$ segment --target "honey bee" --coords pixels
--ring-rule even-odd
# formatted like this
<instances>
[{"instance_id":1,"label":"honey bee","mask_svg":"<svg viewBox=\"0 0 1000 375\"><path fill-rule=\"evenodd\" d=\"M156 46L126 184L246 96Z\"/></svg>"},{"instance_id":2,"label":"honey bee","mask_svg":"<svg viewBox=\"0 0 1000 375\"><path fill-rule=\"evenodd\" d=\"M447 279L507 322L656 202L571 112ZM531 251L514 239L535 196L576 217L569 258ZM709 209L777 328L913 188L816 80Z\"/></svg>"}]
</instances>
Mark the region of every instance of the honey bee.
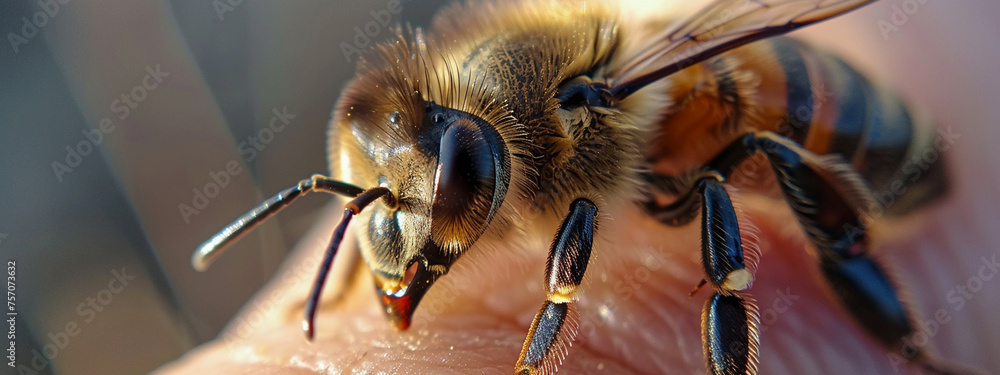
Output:
<instances>
[{"instance_id":1,"label":"honey bee","mask_svg":"<svg viewBox=\"0 0 1000 375\"><path fill-rule=\"evenodd\" d=\"M831 292L857 324L888 350L914 353L912 363L929 373L971 373L903 340L915 332L914 319L886 268L872 257L872 221L917 210L947 190L946 170L940 161L914 179L906 179L905 160L931 146L931 126L919 121L896 96L877 87L840 59L780 34L854 10L873 0L715 0L693 15L647 23L627 23L612 7L587 2L523 0L456 5L443 11L427 34L421 29L399 30L397 38L376 48L359 63L358 76L344 89L329 128L328 160L331 176L315 175L265 201L200 246L192 256L193 267L202 271L233 241L304 194L317 190L349 197L308 299L303 327L310 341L315 335L315 316L330 266L348 229L353 230L388 320L399 330L407 329L422 298L465 252L487 250L524 232L542 232L552 238L543 280L546 296L528 332L514 369L516 373L553 374L564 358L578 330L578 288L585 277L602 215L621 205L637 205L665 226L689 226L700 217L704 278L697 287L709 285L713 292L702 311L702 335L707 371L714 374L755 374L758 364L760 314L750 293L759 254L743 235L753 225L737 213L729 193L730 178L749 160L766 160L781 193L817 255L817 264ZM904 181L907 192L884 204L873 193Z\"/></svg>"}]
</instances>

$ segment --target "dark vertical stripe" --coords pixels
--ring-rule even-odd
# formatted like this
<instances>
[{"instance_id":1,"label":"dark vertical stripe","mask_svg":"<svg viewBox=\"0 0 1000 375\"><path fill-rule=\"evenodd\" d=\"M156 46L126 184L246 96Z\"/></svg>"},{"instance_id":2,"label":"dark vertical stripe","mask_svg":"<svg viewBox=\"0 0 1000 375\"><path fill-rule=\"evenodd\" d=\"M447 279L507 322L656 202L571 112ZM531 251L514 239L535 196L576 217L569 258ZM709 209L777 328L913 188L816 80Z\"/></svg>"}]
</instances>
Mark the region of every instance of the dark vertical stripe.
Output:
<instances>
[{"instance_id":1,"label":"dark vertical stripe","mask_svg":"<svg viewBox=\"0 0 1000 375\"><path fill-rule=\"evenodd\" d=\"M732 74L731 63L724 57L719 57L712 60L708 63L709 68L713 71L716 80L718 95L721 100L723 105L727 105L731 107L731 111L724 123L728 130L736 129L740 123L741 115L744 111L741 107L740 96L738 90L738 85Z\"/></svg>"},{"instance_id":2,"label":"dark vertical stripe","mask_svg":"<svg viewBox=\"0 0 1000 375\"><path fill-rule=\"evenodd\" d=\"M837 107L837 119L833 125L830 152L838 154L853 162L857 170L868 183L884 212L894 216L909 212L943 195L948 190L947 175L940 160L929 164L914 165L913 156L929 149L931 140L919 138L917 132L928 130L917 128L909 111L896 96L878 90L863 76L837 57L826 54L818 54L827 86Z\"/></svg>"},{"instance_id":3,"label":"dark vertical stripe","mask_svg":"<svg viewBox=\"0 0 1000 375\"><path fill-rule=\"evenodd\" d=\"M837 119L834 125L830 148L830 152L840 154L847 160L852 160L863 144L864 134L874 113L868 108L877 106L876 98L868 81L840 59L828 54L819 54L826 78L826 83L831 90L838 108Z\"/></svg>"},{"instance_id":4,"label":"dark vertical stripe","mask_svg":"<svg viewBox=\"0 0 1000 375\"><path fill-rule=\"evenodd\" d=\"M804 61L799 47L799 43L789 38L777 37L769 40L778 61L781 65L786 78L787 104L786 124L779 129L779 133L792 139L801 144L804 142L809 132L809 126L813 119L814 105L812 86L805 61Z\"/></svg>"},{"instance_id":5,"label":"dark vertical stripe","mask_svg":"<svg viewBox=\"0 0 1000 375\"><path fill-rule=\"evenodd\" d=\"M916 121L912 118L910 112L894 95L882 94L883 120L869 133L870 142L860 169L863 176L869 181L876 199L889 216L898 216L906 214L944 196L950 190L944 152L935 148L934 144L940 135L933 130L927 123Z\"/></svg>"},{"instance_id":6,"label":"dark vertical stripe","mask_svg":"<svg viewBox=\"0 0 1000 375\"><path fill-rule=\"evenodd\" d=\"M874 191L878 191L891 189L890 185L893 179L898 178L894 175L902 166L909 151L912 146L914 133L913 124L909 112L895 96L885 93L877 93L878 103L870 108L872 114L867 135L867 146L860 166L859 171L869 182Z\"/></svg>"}]
</instances>

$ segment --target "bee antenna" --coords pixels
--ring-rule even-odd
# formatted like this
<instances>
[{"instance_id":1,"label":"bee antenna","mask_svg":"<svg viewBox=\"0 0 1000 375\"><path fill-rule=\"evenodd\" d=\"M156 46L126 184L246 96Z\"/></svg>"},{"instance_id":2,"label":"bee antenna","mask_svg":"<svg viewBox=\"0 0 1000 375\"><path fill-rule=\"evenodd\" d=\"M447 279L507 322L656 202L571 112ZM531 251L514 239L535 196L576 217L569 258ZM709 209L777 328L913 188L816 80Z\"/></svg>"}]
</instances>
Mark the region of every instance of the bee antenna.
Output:
<instances>
[{"instance_id":1,"label":"bee antenna","mask_svg":"<svg viewBox=\"0 0 1000 375\"><path fill-rule=\"evenodd\" d=\"M365 192L362 188L321 175L317 174L302 180L294 186L284 190L258 205L199 246L192 255L192 266L199 271L203 271L228 248L228 246L260 224L286 207L299 197L313 191L319 191L352 197L356 197Z\"/></svg>"},{"instance_id":2,"label":"bee antenna","mask_svg":"<svg viewBox=\"0 0 1000 375\"><path fill-rule=\"evenodd\" d=\"M334 258L344 237L348 225L353 217L358 214L371 203L384 196L391 199L392 195L389 189L384 187L374 187L361 193L345 204L344 215L335 230L329 246L324 256L307 302L303 327L307 337L311 342L314 338L315 316L324 286Z\"/></svg>"}]
</instances>

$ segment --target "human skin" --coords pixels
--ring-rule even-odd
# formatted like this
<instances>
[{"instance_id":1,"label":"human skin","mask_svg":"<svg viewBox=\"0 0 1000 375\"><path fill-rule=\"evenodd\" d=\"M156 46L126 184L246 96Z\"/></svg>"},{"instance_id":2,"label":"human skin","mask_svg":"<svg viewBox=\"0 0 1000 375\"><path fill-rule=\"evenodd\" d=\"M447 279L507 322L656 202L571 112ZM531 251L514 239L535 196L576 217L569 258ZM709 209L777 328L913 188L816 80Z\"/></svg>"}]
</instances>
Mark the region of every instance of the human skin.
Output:
<instances>
[{"instance_id":1,"label":"human skin","mask_svg":"<svg viewBox=\"0 0 1000 375\"><path fill-rule=\"evenodd\" d=\"M1000 306L1000 279L983 262L999 257L995 227L1000 211L992 198L999 175L988 150L989 140L998 138L995 120L998 111L988 106L997 99L998 80L983 61L998 61L996 52L975 40L996 33L987 22L990 13L968 6L954 9L930 1L886 41L878 31L877 22L890 16L893 2L879 2L867 10L807 31L810 41L840 50L867 72L901 91L931 113L939 125L961 135L943 154L946 158L954 185L948 196L910 219L880 224L877 256L895 272L921 322L937 321L923 324L930 337L927 348L943 358L994 373L1000 372L1000 360L993 355L1000 346L1000 329L989 319ZM359 273L350 289L336 277L330 281L317 321L317 337L312 343L305 339L301 326L302 308L320 256L342 209L334 206L304 239L277 279L250 302L219 337L160 370L158 374L205 373L511 373L532 318L544 298L542 279L547 243L516 244L468 254L426 295L408 331L394 331L383 316L367 272ZM629 207L604 211L599 240L579 307L583 328L559 373L703 373L704 367L699 330L701 308L710 291L707 287L690 298L688 293L701 277L697 224L675 229L659 225ZM800 231L782 202L744 190L738 194L760 232L761 257L756 282L749 292L757 299L762 313L761 374L865 373L915 373L868 338L826 294ZM346 245L336 264L341 274L351 267ZM346 290L342 300L332 298L339 290Z\"/></svg>"}]
</instances>

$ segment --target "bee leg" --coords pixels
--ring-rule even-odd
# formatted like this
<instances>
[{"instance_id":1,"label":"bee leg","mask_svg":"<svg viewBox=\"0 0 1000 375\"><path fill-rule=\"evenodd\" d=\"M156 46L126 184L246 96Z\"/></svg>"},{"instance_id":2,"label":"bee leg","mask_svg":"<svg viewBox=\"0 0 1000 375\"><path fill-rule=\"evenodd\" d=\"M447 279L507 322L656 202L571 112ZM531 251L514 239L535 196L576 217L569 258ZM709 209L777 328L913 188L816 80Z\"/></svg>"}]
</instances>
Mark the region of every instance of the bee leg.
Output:
<instances>
[{"instance_id":1,"label":"bee leg","mask_svg":"<svg viewBox=\"0 0 1000 375\"><path fill-rule=\"evenodd\" d=\"M698 192L701 197L701 214L702 258L706 282L712 285L716 292L706 303L702 315L702 335L703 347L709 374L756 374L757 368L759 341L759 313L752 297L740 292L749 288L752 284L756 265L745 260L739 225L736 213L728 193L722 184L722 177L714 173L696 182Z\"/></svg>"},{"instance_id":2,"label":"bee leg","mask_svg":"<svg viewBox=\"0 0 1000 375\"><path fill-rule=\"evenodd\" d=\"M802 149L790 141L774 134L764 133L753 138L753 144L769 158L785 197L819 255L822 274L836 297L858 323L883 345L891 350L906 350L917 356L919 348L904 348L903 338L915 331L907 308L902 301L893 281L883 267L868 255L870 238L862 215L870 209L870 194L857 177L846 169L824 160Z\"/></svg>"},{"instance_id":3,"label":"bee leg","mask_svg":"<svg viewBox=\"0 0 1000 375\"><path fill-rule=\"evenodd\" d=\"M754 299L741 293L733 292L729 294L716 293L705 304L702 314L702 341L709 374L753 375L757 373L759 338L758 324L759 320L759 313Z\"/></svg>"},{"instance_id":4,"label":"bee leg","mask_svg":"<svg viewBox=\"0 0 1000 375\"><path fill-rule=\"evenodd\" d=\"M694 295L704 284L711 284L715 292L704 307L702 315L702 339L707 368L711 374L754 374L757 370L759 339L759 313L752 297L739 291L748 289L752 283L756 267L756 255L750 260L745 259L738 218L728 193L722 185L723 177L719 172L709 171L655 186L690 186L676 201L666 206L660 206L653 200L641 203L653 217L669 225L683 225L699 217L700 208L702 244L702 258L705 277L690 294ZM738 156L749 154L745 149L727 150ZM733 158L728 152L720 156L730 163ZM646 175L647 180L657 179L663 176Z\"/></svg>"},{"instance_id":5,"label":"bee leg","mask_svg":"<svg viewBox=\"0 0 1000 375\"><path fill-rule=\"evenodd\" d=\"M966 373L968 370L947 370L929 354L906 338L915 333L913 318L892 277L880 263L869 254L870 240L866 224L867 214L877 209L869 189L852 168L837 157L819 156L803 149L793 141L771 132L744 135L713 162L725 172L732 172L741 156L761 152L768 157L786 199L818 254L821 272L828 286L840 304L862 328L887 349L915 362L926 371L932 373Z\"/></svg>"},{"instance_id":6,"label":"bee leg","mask_svg":"<svg viewBox=\"0 0 1000 375\"><path fill-rule=\"evenodd\" d=\"M699 204L697 189L692 188L690 178L667 176L647 172L643 177L649 185L661 191L666 190L672 195L680 195L673 203L665 205L659 203L652 192L648 193L645 200L639 202L640 206L646 210L649 215L662 223L676 227L687 225L697 217ZM686 192L682 195L677 186L682 186Z\"/></svg>"},{"instance_id":7,"label":"bee leg","mask_svg":"<svg viewBox=\"0 0 1000 375\"><path fill-rule=\"evenodd\" d=\"M554 374L571 346L577 332L579 324L573 303L578 300L577 288L581 283L590 259L593 237L597 224L598 207L589 200L580 197L571 203L569 213L561 224L550 248L545 274L545 285L547 292L547 299L542 305L535 317L525 340L514 373L523 374Z\"/></svg>"}]
</instances>

